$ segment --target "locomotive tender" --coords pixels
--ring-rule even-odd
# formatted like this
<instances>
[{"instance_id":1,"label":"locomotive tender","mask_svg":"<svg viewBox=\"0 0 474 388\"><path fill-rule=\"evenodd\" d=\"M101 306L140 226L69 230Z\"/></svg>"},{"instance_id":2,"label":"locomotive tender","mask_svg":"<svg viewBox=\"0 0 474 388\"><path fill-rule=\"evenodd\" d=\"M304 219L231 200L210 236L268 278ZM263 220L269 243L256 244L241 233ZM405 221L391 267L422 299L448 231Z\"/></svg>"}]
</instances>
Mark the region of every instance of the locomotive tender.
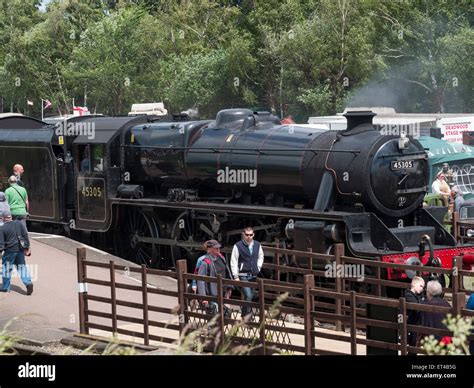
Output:
<instances>
[{"instance_id":1,"label":"locomotive tender","mask_svg":"<svg viewBox=\"0 0 474 388\"><path fill-rule=\"evenodd\" d=\"M238 240L242 226L252 225L260 241L272 244L277 238L284 246L328 254L335 243L346 242L346 254L392 262L451 267L453 258L469 248L457 245L455 240L422 204L428 185L428 164L426 152L417 140L409 137L383 136L372 126L373 112L347 112L348 127L343 131L331 131L280 124L276 117L264 112L253 112L247 109L230 109L219 112L214 121L193 121L175 117L78 117L54 125L23 117L0 118L0 171L3 190L14 163L23 163L26 172L23 178L30 197L30 223L61 229L74 236L86 234L106 246L113 245L117 255L151 266L168 268L179 258L193 259L204 239L217 238L227 246ZM388 270L388 279L407 278L405 273Z\"/></svg>"}]
</instances>

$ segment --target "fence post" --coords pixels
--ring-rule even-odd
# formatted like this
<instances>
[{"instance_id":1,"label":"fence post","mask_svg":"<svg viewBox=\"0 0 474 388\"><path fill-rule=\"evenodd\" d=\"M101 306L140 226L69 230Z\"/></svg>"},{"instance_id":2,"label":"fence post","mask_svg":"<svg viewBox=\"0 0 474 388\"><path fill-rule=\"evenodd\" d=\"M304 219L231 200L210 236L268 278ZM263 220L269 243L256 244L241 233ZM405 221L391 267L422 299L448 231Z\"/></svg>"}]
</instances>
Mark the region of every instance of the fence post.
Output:
<instances>
[{"instance_id":1,"label":"fence post","mask_svg":"<svg viewBox=\"0 0 474 388\"><path fill-rule=\"evenodd\" d=\"M117 314L116 293L115 268L115 264L113 260L110 260L110 272L111 294L111 306L112 320L112 324L113 334L117 333Z\"/></svg>"},{"instance_id":2,"label":"fence post","mask_svg":"<svg viewBox=\"0 0 474 388\"><path fill-rule=\"evenodd\" d=\"M381 282L381 268L382 267L378 266L376 268L376 276L377 280L376 291L376 295L379 297L381 297L382 293L382 286L380 282Z\"/></svg>"},{"instance_id":3,"label":"fence post","mask_svg":"<svg viewBox=\"0 0 474 388\"><path fill-rule=\"evenodd\" d=\"M399 318L398 320L399 322L400 339L401 349L401 355L407 355L407 341L408 337L407 326L407 317L406 300L404 297L400 297L399 300L399 306L401 317L401 323Z\"/></svg>"},{"instance_id":4,"label":"fence post","mask_svg":"<svg viewBox=\"0 0 474 388\"><path fill-rule=\"evenodd\" d=\"M337 269L340 268L341 262L342 264L341 258L344 254L344 244L336 244L334 247L334 252L336 267L335 288L337 293L342 293L342 282L345 280L337 275ZM338 316L342 314L342 300L336 297L335 304L335 312ZM342 327L341 320L337 319L335 323L336 323L336 331L342 331Z\"/></svg>"},{"instance_id":5,"label":"fence post","mask_svg":"<svg viewBox=\"0 0 474 388\"><path fill-rule=\"evenodd\" d=\"M350 326L351 348L351 355L357 355L357 322L356 299L356 295L355 291L350 291L350 300L351 322Z\"/></svg>"},{"instance_id":6,"label":"fence post","mask_svg":"<svg viewBox=\"0 0 474 388\"><path fill-rule=\"evenodd\" d=\"M451 279L452 277L452 282L451 287L453 295L456 293L458 293L460 288L462 287L461 282L461 277L460 270L462 270L463 260L462 256L454 256L452 260L452 270L453 268Z\"/></svg>"},{"instance_id":7,"label":"fence post","mask_svg":"<svg viewBox=\"0 0 474 388\"><path fill-rule=\"evenodd\" d=\"M313 270L313 258L312 256L308 256L308 260L309 266L308 264L308 269ZM307 248L307 252L311 254L312 254L313 251L312 248Z\"/></svg>"},{"instance_id":8,"label":"fence post","mask_svg":"<svg viewBox=\"0 0 474 388\"><path fill-rule=\"evenodd\" d=\"M266 331L265 322L266 324L265 317L265 308L264 285L264 281L261 277L257 279L259 290L259 309L260 315L259 313L260 327L259 329L260 333L260 339L262 346L262 355L266 355Z\"/></svg>"},{"instance_id":9,"label":"fence post","mask_svg":"<svg viewBox=\"0 0 474 388\"><path fill-rule=\"evenodd\" d=\"M80 334L89 334L89 329L87 325L88 320L88 316L87 312L88 308L87 293L87 283L84 282L87 276L87 268L84 262L86 259L86 248L82 247L77 249L77 259L78 281L78 288L79 308Z\"/></svg>"},{"instance_id":10,"label":"fence post","mask_svg":"<svg viewBox=\"0 0 474 388\"><path fill-rule=\"evenodd\" d=\"M453 293L452 295L453 307L454 315L462 315L462 310L464 307L466 303L466 297L464 293L460 292L456 293Z\"/></svg>"},{"instance_id":11,"label":"fence post","mask_svg":"<svg viewBox=\"0 0 474 388\"><path fill-rule=\"evenodd\" d=\"M148 312L148 306L147 283L147 275L146 268L145 264L142 264L141 269L142 292L143 314L143 318L144 324L143 322L144 330L144 343L145 345L149 345L149 335Z\"/></svg>"},{"instance_id":12,"label":"fence post","mask_svg":"<svg viewBox=\"0 0 474 388\"><path fill-rule=\"evenodd\" d=\"M223 292L222 275L219 274L217 277L217 299L219 315L219 328L220 332L219 343L219 349L223 349L225 337L224 316L224 303Z\"/></svg>"},{"instance_id":13,"label":"fence post","mask_svg":"<svg viewBox=\"0 0 474 388\"><path fill-rule=\"evenodd\" d=\"M187 286L186 281L183 274L187 272L187 260L178 260L176 263L177 275L178 279L177 284L178 288L179 318L178 316L179 322L179 326L180 338L184 333L185 328L188 319L185 314L186 308L184 293L186 292Z\"/></svg>"},{"instance_id":14,"label":"fence post","mask_svg":"<svg viewBox=\"0 0 474 388\"><path fill-rule=\"evenodd\" d=\"M454 211L452 215L452 234L456 242L460 242L457 240L459 239L458 230L459 213L455 211Z\"/></svg>"},{"instance_id":15,"label":"fence post","mask_svg":"<svg viewBox=\"0 0 474 388\"><path fill-rule=\"evenodd\" d=\"M278 238L276 241L276 249L277 249L274 260L274 263L278 266L275 273L275 280L280 281L280 278L281 274L279 269L280 261L280 251L279 253L280 246L280 242Z\"/></svg>"},{"instance_id":16,"label":"fence post","mask_svg":"<svg viewBox=\"0 0 474 388\"><path fill-rule=\"evenodd\" d=\"M312 333L314 326L314 320L311 314L313 309L312 296L309 291L314 288L314 276L310 274L304 275L304 321L305 343L305 355L311 355L313 346Z\"/></svg>"}]
</instances>

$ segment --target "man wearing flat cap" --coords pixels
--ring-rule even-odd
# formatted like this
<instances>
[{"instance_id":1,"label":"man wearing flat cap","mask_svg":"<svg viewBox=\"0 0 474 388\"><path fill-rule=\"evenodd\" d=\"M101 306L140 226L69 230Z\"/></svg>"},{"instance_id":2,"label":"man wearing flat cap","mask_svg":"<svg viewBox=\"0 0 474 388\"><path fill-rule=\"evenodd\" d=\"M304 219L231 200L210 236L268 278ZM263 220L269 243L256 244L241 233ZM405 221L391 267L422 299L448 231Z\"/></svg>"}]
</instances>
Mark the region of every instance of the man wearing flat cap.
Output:
<instances>
[{"instance_id":1,"label":"man wearing flat cap","mask_svg":"<svg viewBox=\"0 0 474 388\"><path fill-rule=\"evenodd\" d=\"M204 259L203 259L198 271L198 275L205 276L216 277L220 275L224 278L231 279L230 270L224 257L220 252L221 244L215 240L210 240L206 242L207 252ZM203 295L216 296L218 295L217 286L217 282L206 282L198 279L197 284L197 288L198 294ZM218 304L212 300L211 302L203 301L202 303L205 307L209 307L209 311L212 313L217 313Z\"/></svg>"}]
</instances>

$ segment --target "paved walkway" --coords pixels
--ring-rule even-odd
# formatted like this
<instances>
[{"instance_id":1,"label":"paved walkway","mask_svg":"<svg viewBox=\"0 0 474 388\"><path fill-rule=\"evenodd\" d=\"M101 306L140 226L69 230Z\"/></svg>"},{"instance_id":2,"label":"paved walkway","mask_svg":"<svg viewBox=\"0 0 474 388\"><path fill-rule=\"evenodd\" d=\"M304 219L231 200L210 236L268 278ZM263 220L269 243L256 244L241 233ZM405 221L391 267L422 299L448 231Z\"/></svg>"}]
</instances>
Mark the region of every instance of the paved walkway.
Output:
<instances>
[{"instance_id":1,"label":"paved walkway","mask_svg":"<svg viewBox=\"0 0 474 388\"><path fill-rule=\"evenodd\" d=\"M33 344L43 344L66 337L79 330L77 280L77 270L76 249L84 245L64 237L34 233L30 233L32 248L32 255L27 260L34 285L34 293L27 297L25 288L14 269L10 293L0 293L0 329L8 324L8 330L13 331ZM87 251L87 258L94 261L107 262L111 260L121 265L133 266L135 264L90 247ZM165 277L150 276L149 283L154 286L169 290L176 290L176 280ZM128 284L138 285L137 274L124 275L121 271L117 271L116 280ZM89 273L92 277L99 278L108 276L108 270L97 268L89 268ZM162 297L167 307L175 305L174 298ZM103 288L93 292L103 296L108 296Z\"/></svg>"}]
</instances>

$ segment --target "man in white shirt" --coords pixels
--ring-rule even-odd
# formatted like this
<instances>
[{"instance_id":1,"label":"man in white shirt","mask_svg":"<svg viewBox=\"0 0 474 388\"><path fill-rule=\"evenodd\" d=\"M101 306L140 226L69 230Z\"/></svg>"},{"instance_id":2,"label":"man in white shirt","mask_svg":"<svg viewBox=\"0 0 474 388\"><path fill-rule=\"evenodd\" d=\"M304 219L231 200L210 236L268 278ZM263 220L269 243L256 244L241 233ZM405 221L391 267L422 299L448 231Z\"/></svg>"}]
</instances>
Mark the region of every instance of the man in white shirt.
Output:
<instances>
[{"instance_id":1,"label":"man in white shirt","mask_svg":"<svg viewBox=\"0 0 474 388\"><path fill-rule=\"evenodd\" d=\"M246 227L243 232L243 239L234 245L231 256L231 270L233 278L236 280L255 282L263 264L264 258L263 250L260 243L254 240L254 230L250 227ZM246 301L252 301L255 294L255 289L248 287L241 287ZM252 308L244 306L242 308L242 316L244 317L250 313Z\"/></svg>"}]
</instances>

